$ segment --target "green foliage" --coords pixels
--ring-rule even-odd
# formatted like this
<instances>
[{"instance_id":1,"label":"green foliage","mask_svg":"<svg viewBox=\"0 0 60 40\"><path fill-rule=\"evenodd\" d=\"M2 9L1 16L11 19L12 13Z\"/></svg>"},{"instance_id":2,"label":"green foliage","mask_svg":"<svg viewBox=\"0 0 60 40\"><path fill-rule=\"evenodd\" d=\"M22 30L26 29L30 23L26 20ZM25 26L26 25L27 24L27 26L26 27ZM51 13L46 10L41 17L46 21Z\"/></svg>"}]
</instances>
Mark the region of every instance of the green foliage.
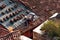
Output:
<instances>
[{"instance_id":1,"label":"green foliage","mask_svg":"<svg viewBox=\"0 0 60 40\"><path fill-rule=\"evenodd\" d=\"M56 32L60 38L60 24L59 26L56 30Z\"/></svg>"},{"instance_id":2,"label":"green foliage","mask_svg":"<svg viewBox=\"0 0 60 40\"><path fill-rule=\"evenodd\" d=\"M45 23L41 29L42 31L45 30L45 31L49 37L54 38L52 37L59 36L60 38L60 27L56 27L55 24L55 22L51 20L50 20L46 23Z\"/></svg>"}]
</instances>

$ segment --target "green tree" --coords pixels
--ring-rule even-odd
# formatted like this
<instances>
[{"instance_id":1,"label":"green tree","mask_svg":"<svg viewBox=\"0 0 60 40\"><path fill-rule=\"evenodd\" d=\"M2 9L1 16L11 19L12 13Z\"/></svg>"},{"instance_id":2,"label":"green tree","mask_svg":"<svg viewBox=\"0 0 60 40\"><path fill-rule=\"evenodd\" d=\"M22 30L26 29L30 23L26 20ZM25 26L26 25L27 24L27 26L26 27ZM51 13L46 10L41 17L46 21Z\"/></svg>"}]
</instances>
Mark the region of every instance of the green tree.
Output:
<instances>
[{"instance_id":1,"label":"green tree","mask_svg":"<svg viewBox=\"0 0 60 40\"><path fill-rule=\"evenodd\" d=\"M54 22L51 20L49 21L43 25L43 27L41 29L42 31L45 30L48 36L52 38L52 37L57 36L56 31L57 26L56 28L55 23L56 22Z\"/></svg>"}]
</instances>

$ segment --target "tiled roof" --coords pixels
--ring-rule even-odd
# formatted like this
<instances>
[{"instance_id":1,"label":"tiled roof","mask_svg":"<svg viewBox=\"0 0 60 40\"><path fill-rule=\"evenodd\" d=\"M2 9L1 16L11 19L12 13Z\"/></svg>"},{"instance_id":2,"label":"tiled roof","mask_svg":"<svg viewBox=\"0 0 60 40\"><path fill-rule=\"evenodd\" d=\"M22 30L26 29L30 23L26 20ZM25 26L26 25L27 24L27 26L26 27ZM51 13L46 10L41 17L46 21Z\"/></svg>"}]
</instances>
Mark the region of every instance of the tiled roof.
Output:
<instances>
[{"instance_id":1,"label":"tiled roof","mask_svg":"<svg viewBox=\"0 0 60 40\"><path fill-rule=\"evenodd\" d=\"M41 15L42 13L42 15L46 14L48 17L48 12L52 10L59 12L60 12L60 0L19 0L22 2L26 5L30 7L33 11L39 15ZM50 14L49 17L51 14L50 12Z\"/></svg>"}]
</instances>

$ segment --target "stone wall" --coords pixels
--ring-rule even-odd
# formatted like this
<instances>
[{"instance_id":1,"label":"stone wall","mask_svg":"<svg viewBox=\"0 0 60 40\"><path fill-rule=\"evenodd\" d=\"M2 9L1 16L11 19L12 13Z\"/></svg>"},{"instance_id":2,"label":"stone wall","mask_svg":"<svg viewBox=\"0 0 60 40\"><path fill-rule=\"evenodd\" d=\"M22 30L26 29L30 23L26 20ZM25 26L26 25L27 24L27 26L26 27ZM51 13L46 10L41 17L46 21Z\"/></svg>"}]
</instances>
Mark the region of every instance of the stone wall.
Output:
<instances>
[{"instance_id":1,"label":"stone wall","mask_svg":"<svg viewBox=\"0 0 60 40\"><path fill-rule=\"evenodd\" d=\"M33 32L33 40L52 40L46 35L40 35L39 33Z\"/></svg>"}]
</instances>

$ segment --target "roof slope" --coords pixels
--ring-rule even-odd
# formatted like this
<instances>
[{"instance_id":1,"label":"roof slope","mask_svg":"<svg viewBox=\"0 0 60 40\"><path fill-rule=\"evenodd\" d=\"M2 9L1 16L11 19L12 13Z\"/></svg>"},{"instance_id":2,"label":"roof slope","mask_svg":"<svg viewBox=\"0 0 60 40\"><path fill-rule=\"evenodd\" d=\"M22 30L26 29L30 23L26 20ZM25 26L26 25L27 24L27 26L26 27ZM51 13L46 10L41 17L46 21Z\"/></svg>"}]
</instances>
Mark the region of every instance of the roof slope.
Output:
<instances>
[{"instance_id":1,"label":"roof slope","mask_svg":"<svg viewBox=\"0 0 60 40\"><path fill-rule=\"evenodd\" d=\"M33 11L39 15L43 15L46 14L47 16L51 16L52 13L48 14L48 12L53 10L54 11L60 12L59 9L60 11L60 0L18 0L24 3L26 5L30 7Z\"/></svg>"}]
</instances>

